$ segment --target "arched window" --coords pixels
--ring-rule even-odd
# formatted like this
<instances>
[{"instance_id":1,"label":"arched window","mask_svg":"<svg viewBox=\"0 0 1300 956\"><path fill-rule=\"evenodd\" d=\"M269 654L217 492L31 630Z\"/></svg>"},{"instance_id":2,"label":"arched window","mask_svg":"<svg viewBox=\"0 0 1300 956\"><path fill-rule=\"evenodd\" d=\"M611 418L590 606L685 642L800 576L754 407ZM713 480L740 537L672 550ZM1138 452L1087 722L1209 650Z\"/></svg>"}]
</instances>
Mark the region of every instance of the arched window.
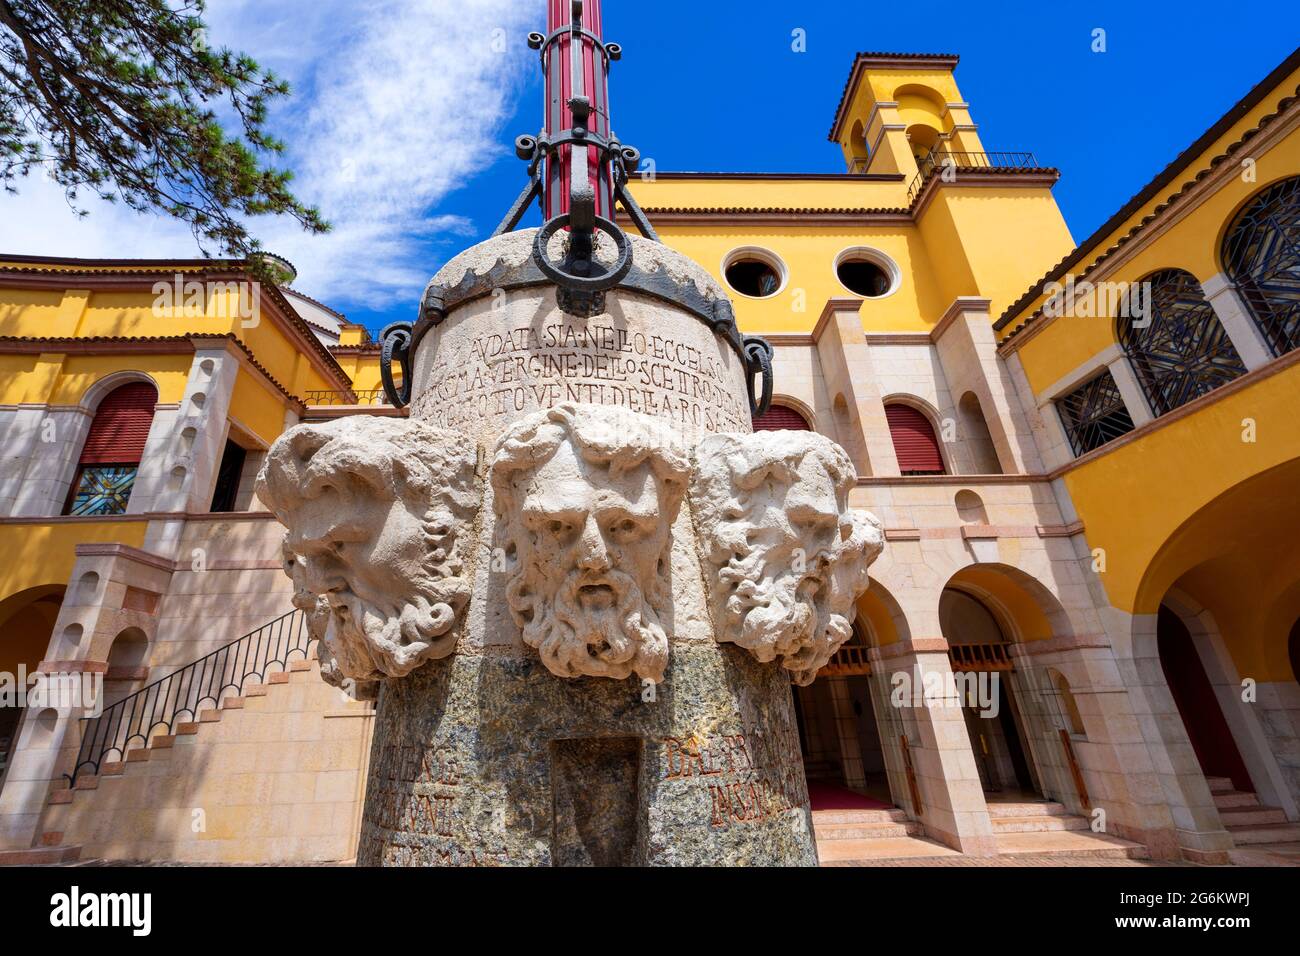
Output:
<instances>
[{"instance_id":1,"label":"arched window","mask_svg":"<svg viewBox=\"0 0 1300 956\"><path fill-rule=\"evenodd\" d=\"M1269 186L1243 208L1227 232L1222 252L1225 269L1275 354L1280 355L1300 346L1300 177L1292 177Z\"/></svg>"},{"instance_id":2,"label":"arched window","mask_svg":"<svg viewBox=\"0 0 1300 956\"><path fill-rule=\"evenodd\" d=\"M885 406L887 420L902 475L946 474L946 470L935 433L929 419L917 409L909 405L898 403L892 403Z\"/></svg>"},{"instance_id":3,"label":"arched window","mask_svg":"<svg viewBox=\"0 0 1300 956\"><path fill-rule=\"evenodd\" d=\"M1195 277L1181 269L1166 269L1148 276L1124 302L1119 320L1119 339L1156 414L1165 414L1245 373L1246 368Z\"/></svg>"},{"instance_id":4,"label":"arched window","mask_svg":"<svg viewBox=\"0 0 1300 956\"><path fill-rule=\"evenodd\" d=\"M157 391L151 383L131 382L115 389L102 400L95 414L80 457L65 513L71 515L111 515L125 512L144 450L157 401Z\"/></svg>"},{"instance_id":5,"label":"arched window","mask_svg":"<svg viewBox=\"0 0 1300 956\"><path fill-rule=\"evenodd\" d=\"M752 426L754 431L776 430L793 430L808 431L812 430L805 418L795 409L783 405L772 404L764 414L752 419Z\"/></svg>"}]
</instances>

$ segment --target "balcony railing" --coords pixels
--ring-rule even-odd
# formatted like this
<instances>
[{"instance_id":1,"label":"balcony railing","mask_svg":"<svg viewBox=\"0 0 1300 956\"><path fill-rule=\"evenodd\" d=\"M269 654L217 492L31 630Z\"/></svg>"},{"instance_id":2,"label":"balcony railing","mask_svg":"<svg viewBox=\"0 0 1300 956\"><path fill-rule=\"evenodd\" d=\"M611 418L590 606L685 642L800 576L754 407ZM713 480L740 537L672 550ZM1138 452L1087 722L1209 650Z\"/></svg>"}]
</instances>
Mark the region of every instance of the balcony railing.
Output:
<instances>
[{"instance_id":1,"label":"balcony railing","mask_svg":"<svg viewBox=\"0 0 1300 956\"><path fill-rule=\"evenodd\" d=\"M943 150L936 148L918 161L919 172L909 187L908 198L909 203L914 200L930 177L937 171L951 166L955 171L979 169L1024 170L1039 168L1033 152L1015 151L981 152Z\"/></svg>"},{"instance_id":2,"label":"balcony railing","mask_svg":"<svg viewBox=\"0 0 1300 956\"><path fill-rule=\"evenodd\" d=\"M69 779L74 782L80 772L100 773L104 763L125 761L128 751L148 746L154 735L175 733L179 723L199 721L202 711L219 709L223 698L240 696L249 683L264 683L272 673L288 670L291 660L308 660L313 639L302 610L294 610L219 648L104 709L98 717L86 718L77 762Z\"/></svg>"},{"instance_id":3,"label":"balcony railing","mask_svg":"<svg viewBox=\"0 0 1300 956\"><path fill-rule=\"evenodd\" d=\"M350 393L342 390L309 390L305 392L304 401L309 406L344 406L363 405L386 406L391 405L382 388L366 390L356 390Z\"/></svg>"},{"instance_id":4,"label":"balcony railing","mask_svg":"<svg viewBox=\"0 0 1300 956\"><path fill-rule=\"evenodd\" d=\"M854 644L846 644L838 648L822 671L823 675L844 676L858 676L870 674L871 670L868 647Z\"/></svg>"},{"instance_id":5,"label":"balcony railing","mask_svg":"<svg viewBox=\"0 0 1300 956\"><path fill-rule=\"evenodd\" d=\"M952 644L949 648L949 655L952 669L970 672L991 671L1010 671L1015 667L1007 645L992 643L975 643L973 644Z\"/></svg>"}]
</instances>

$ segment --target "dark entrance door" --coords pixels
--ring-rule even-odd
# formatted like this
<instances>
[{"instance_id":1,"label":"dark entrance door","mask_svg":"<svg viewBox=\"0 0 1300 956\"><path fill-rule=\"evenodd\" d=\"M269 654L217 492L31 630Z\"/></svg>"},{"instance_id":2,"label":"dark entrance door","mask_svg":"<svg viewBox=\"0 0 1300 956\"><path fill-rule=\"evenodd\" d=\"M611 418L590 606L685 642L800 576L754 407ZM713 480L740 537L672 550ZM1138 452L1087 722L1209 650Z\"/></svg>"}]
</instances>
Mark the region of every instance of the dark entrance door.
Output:
<instances>
[{"instance_id":1,"label":"dark entrance door","mask_svg":"<svg viewBox=\"0 0 1300 956\"><path fill-rule=\"evenodd\" d=\"M1254 792L1253 785L1188 630L1176 613L1162 605L1158 613L1157 630L1158 652L1164 674L1204 775L1231 778L1235 789L1246 792Z\"/></svg>"}]
</instances>

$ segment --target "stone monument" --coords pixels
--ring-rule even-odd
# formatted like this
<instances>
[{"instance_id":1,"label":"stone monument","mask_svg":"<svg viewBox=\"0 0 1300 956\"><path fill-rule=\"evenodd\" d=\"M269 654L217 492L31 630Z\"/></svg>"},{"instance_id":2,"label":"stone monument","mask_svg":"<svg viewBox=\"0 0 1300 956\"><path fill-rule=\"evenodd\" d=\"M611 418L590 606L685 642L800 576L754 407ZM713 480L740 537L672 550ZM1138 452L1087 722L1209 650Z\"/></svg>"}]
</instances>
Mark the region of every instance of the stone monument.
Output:
<instances>
[{"instance_id":1,"label":"stone monument","mask_svg":"<svg viewBox=\"0 0 1300 956\"><path fill-rule=\"evenodd\" d=\"M295 604L309 611L325 678L357 696L376 696L377 711L358 861L361 865L812 865L816 855L790 685L808 683L850 635L855 603L884 541L877 519L847 506L855 472L843 449L813 432L751 432L751 415L771 401L770 347L738 333L727 295L702 268L659 243L623 185L636 154L609 131L605 73L620 51L599 38L599 4L551 4L551 33L529 37L542 56L551 107L543 134L518 140L530 182L495 236L455 257L428 284L418 321L383 332L385 382L395 404L410 406L410 419L359 416L292 428L273 445L259 479L259 493L286 526L285 569L295 581ZM612 222L614 202L621 202L644 235L630 238ZM514 229L534 199L549 217L539 230ZM570 97L556 99L567 74Z\"/></svg>"}]
</instances>

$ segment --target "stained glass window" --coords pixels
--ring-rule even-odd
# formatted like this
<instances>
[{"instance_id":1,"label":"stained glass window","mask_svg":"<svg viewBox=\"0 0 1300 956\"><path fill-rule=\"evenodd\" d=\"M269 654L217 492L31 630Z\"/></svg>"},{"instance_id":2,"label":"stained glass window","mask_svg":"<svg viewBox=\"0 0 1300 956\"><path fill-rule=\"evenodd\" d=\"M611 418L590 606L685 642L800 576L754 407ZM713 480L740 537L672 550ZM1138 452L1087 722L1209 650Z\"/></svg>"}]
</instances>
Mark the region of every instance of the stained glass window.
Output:
<instances>
[{"instance_id":1,"label":"stained glass window","mask_svg":"<svg viewBox=\"0 0 1300 956\"><path fill-rule=\"evenodd\" d=\"M67 514L77 516L96 516L120 514L125 513L138 469L138 465L86 465L79 470Z\"/></svg>"}]
</instances>

